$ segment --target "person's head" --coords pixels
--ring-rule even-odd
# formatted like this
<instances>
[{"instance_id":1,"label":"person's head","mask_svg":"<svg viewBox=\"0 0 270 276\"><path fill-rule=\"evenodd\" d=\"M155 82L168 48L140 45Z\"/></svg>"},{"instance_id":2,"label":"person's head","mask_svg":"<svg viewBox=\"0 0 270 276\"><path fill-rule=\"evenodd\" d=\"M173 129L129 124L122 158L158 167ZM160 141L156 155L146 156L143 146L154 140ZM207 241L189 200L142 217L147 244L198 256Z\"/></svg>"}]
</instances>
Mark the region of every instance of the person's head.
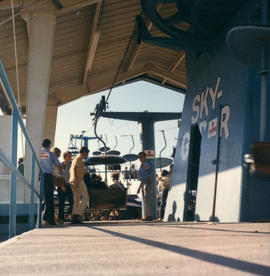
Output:
<instances>
[{"instance_id":1,"label":"person's head","mask_svg":"<svg viewBox=\"0 0 270 276\"><path fill-rule=\"evenodd\" d=\"M67 151L63 153L63 157L65 162L68 163L71 161L72 157L72 156L71 152Z\"/></svg>"},{"instance_id":2,"label":"person's head","mask_svg":"<svg viewBox=\"0 0 270 276\"><path fill-rule=\"evenodd\" d=\"M113 172L111 175L113 181L117 182L119 179L119 172Z\"/></svg>"},{"instance_id":3,"label":"person's head","mask_svg":"<svg viewBox=\"0 0 270 276\"><path fill-rule=\"evenodd\" d=\"M55 147L54 147L53 151L57 157L58 159L61 155L61 150L59 148Z\"/></svg>"},{"instance_id":4,"label":"person's head","mask_svg":"<svg viewBox=\"0 0 270 276\"><path fill-rule=\"evenodd\" d=\"M88 156L89 152L88 148L84 146L82 146L79 151L80 156L84 158L86 158Z\"/></svg>"},{"instance_id":5,"label":"person's head","mask_svg":"<svg viewBox=\"0 0 270 276\"><path fill-rule=\"evenodd\" d=\"M146 161L146 153L144 152L140 152L138 155L140 161L143 162L145 159Z\"/></svg>"},{"instance_id":6,"label":"person's head","mask_svg":"<svg viewBox=\"0 0 270 276\"><path fill-rule=\"evenodd\" d=\"M42 143L42 147L45 148L49 149L51 145L51 143L50 139L46 138L44 139L43 139Z\"/></svg>"},{"instance_id":7,"label":"person's head","mask_svg":"<svg viewBox=\"0 0 270 276\"><path fill-rule=\"evenodd\" d=\"M132 169L135 169L135 165L133 163L131 166Z\"/></svg>"},{"instance_id":8,"label":"person's head","mask_svg":"<svg viewBox=\"0 0 270 276\"><path fill-rule=\"evenodd\" d=\"M22 157L21 156L18 160L18 164L20 164L24 162L24 158Z\"/></svg>"},{"instance_id":9,"label":"person's head","mask_svg":"<svg viewBox=\"0 0 270 276\"><path fill-rule=\"evenodd\" d=\"M167 170L162 170L161 176L167 176L169 173Z\"/></svg>"}]
</instances>

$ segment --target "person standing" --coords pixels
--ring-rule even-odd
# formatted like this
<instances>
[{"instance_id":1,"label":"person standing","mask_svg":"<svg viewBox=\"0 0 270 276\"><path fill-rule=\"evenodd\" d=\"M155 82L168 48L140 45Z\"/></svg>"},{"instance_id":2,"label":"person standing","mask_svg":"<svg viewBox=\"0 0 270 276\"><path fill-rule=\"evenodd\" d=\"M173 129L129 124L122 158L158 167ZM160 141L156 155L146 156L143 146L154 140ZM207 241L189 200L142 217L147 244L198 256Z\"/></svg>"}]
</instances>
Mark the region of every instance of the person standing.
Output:
<instances>
[{"instance_id":1,"label":"person standing","mask_svg":"<svg viewBox=\"0 0 270 276\"><path fill-rule=\"evenodd\" d=\"M45 207L45 212L43 218L43 220L47 223L45 224L54 225L56 224L54 218L54 199L53 195L54 191L53 176L53 165L55 165L60 171L62 167L55 153L50 151L51 143L50 139L45 138L42 143L41 156L40 162L41 166L44 176L44 185Z\"/></svg>"},{"instance_id":2,"label":"person standing","mask_svg":"<svg viewBox=\"0 0 270 276\"><path fill-rule=\"evenodd\" d=\"M79 151L79 154L72 162L70 170L70 183L73 195L73 205L72 216L71 221L73 224L82 223L83 218L86 206L89 204L89 197L85 182L84 181L84 164L83 159L85 159L88 155L89 151L87 147L81 147Z\"/></svg>"},{"instance_id":3,"label":"person standing","mask_svg":"<svg viewBox=\"0 0 270 276\"><path fill-rule=\"evenodd\" d=\"M142 219L146 221L151 221L152 219L151 212L152 214L151 207L151 202L148 200L151 198L152 188L152 183L150 165L146 160L146 153L142 152L138 153L139 160L141 163L138 173L138 178L141 182L139 187L137 191L137 194L141 192L139 191L142 190L142 193L145 211L146 216Z\"/></svg>"},{"instance_id":4,"label":"person standing","mask_svg":"<svg viewBox=\"0 0 270 276\"><path fill-rule=\"evenodd\" d=\"M68 151L63 154L64 161L60 164L62 164L63 168L61 172L61 176L65 179L65 184L58 187L59 208L58 220L59 224L63 224L64 220L64 213L65 199L67 198L69 202L69 209L68 214L72 214L73 202L73 196L72 191L70 185L70 175L69 171L71 167L71 160L72 156L71 152Z\"/></svg>"}]
</instances>

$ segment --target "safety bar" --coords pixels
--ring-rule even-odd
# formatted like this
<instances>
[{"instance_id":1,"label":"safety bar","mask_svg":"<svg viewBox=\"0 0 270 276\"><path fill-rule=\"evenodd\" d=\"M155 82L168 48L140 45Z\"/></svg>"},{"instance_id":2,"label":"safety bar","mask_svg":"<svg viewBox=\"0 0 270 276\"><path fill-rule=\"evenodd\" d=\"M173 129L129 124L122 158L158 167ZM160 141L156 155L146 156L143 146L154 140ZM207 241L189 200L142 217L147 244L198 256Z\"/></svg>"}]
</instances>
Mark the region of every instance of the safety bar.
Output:
<instances>
[{"instance_id":1,"label":"safety bar","mask_svg":"<svg viewBox=\"0 0 270 276\"><path fill-rule=\"evenodd\" d=\"M2 61L0 59L0 80L3 87L7 96L12 107L12 158L11 163L8 159L0 150L0 159L11 171L10 194L9 217L9 238L10 238L16 235L16 187L17 177L21 180L24 185L31 189L29 222L30 226L30 230L34 228L34 193L38 196L39 200L39 207L36 225L36 227L39 227L41 223L41 205L43 185L44 180L40 163L33 146L29 135L24 124L23 120L15 99L14 94L7 77ZM16 167L17 163L17 156L18 134L18 123L19 123L23 134L32 152L31 180L31 184L27 181L23 175L18 171ZM37 192L34 187L35 177L35 163L36 161L40 170L40 193Z\"/></svg>"},{"instance_id":2,"label":"safety bar","mask_svg":"<svg viewBox=\"0 0 270 276\"><path fill-rule=\"evenodd\" d=\"M41 199L41 197L39 193L37 192L35 188L32 188L31 184L26 180L24 176L20 173L16 167L12 164L1 150L0 148L0 158L3 163L13 172L16 173L17 177L27 186L34 191L37 196Z\"/></svg>"}]
</instances>

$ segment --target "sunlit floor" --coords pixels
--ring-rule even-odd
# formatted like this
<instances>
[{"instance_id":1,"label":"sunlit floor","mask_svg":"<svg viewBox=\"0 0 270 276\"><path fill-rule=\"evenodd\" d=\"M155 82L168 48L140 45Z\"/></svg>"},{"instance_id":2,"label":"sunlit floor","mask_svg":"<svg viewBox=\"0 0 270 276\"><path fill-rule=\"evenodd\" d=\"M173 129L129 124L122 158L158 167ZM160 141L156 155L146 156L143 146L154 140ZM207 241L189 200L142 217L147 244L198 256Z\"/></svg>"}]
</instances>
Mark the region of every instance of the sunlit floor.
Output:
<instances>
[{"instance_id":1,"label":"sunlit floor","mask_svg":"<svg viewBox=\"0 0 270 276\"><path fill-rule=\"evenodd\" d=\"M29 275L111 275L270 275L270 223L245 223L223 224L189 223L166 223L131 221L113 221L109 222L92 222L77 226L68 225L45 227L27 233L0 244L0 275L18 275L22 274Z\"/></svg>"}]
</instances>

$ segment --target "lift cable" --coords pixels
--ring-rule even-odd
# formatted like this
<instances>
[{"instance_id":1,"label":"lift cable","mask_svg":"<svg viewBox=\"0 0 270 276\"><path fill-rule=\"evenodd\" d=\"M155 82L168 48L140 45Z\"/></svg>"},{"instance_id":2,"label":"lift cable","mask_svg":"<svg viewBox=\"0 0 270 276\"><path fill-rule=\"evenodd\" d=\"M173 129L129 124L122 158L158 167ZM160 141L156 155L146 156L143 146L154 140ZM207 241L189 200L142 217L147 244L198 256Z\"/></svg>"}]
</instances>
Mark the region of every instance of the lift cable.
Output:
<instances>
[{"instance_id":1,"label":"lift cable","mask_svg":"<svg viewBox=\"0 0 270 276\"><path fill-rule=\"evenodd\" d=\"M161 130L161 131L163 135L165 145L164 146L160 152L159 155L160 170L160 172L162 172L161 167L161 155L163 151L164 151L167 146L167 143L165 135L165 131L163 130Z\"/></svg>"},{"instance_id":2,"label":"lift cable","mask_svg":"<svg viewBox=\"0 0 270 276\"><path fill-rule=\"evenodd\" d=\"M13 32L14 50L15 63L16 77L17 95L18 103L18 107L21 113L22 113L21 104L20 85L19 78L18 62L17 47L16 29L15 20L14 6L14 2L15 1L11 0L11 4L12 20ZM24 158L24 142L21 127L20 129L21 136L21 140L22 154Z\"/></svg>"},{"instance_id":3,"label":"lift cable","mask_svg":"<svg viewBox=\"0 0 270 276\"><path fill-rule=\"evenodd\" d=\"M122 57L121 56L121 60L116 73L112 84L106 99L106 104L108 104L108 101L111 94L113 88L120 72L120 70L122 66L126 56L132 40L134 35L135 35L135 33L136 29L134 28L131 35L127 45L124 53Z\"/></svg>"},{"instance_id":4,"label":"lift cable","mask_svg":"<svg viewBox=\"0 0 270 276\"><path fill-rule=\"evenodd\" d=\"M93 115L95 116L93 120L94 124L94 133L98 140L102 142L105 148L105 153L106 155L106 150L107 148L105 143L102 138L102 136L98 136L97 131L97 126L98 120L102 115L103 112L106 111L106 106L107 108L109 98L111 94L113 88L120 72L120 70L126 57L128 50L131 44L131 42L136 32L136 26L134 26L133 30L127 45L124 53L122 57L113 81L107 97L105 100L105 96L102 96L99 104L96 105L95 111ZM142 15L142 10L141 13Z\"/></svg>"}]
</instances>

